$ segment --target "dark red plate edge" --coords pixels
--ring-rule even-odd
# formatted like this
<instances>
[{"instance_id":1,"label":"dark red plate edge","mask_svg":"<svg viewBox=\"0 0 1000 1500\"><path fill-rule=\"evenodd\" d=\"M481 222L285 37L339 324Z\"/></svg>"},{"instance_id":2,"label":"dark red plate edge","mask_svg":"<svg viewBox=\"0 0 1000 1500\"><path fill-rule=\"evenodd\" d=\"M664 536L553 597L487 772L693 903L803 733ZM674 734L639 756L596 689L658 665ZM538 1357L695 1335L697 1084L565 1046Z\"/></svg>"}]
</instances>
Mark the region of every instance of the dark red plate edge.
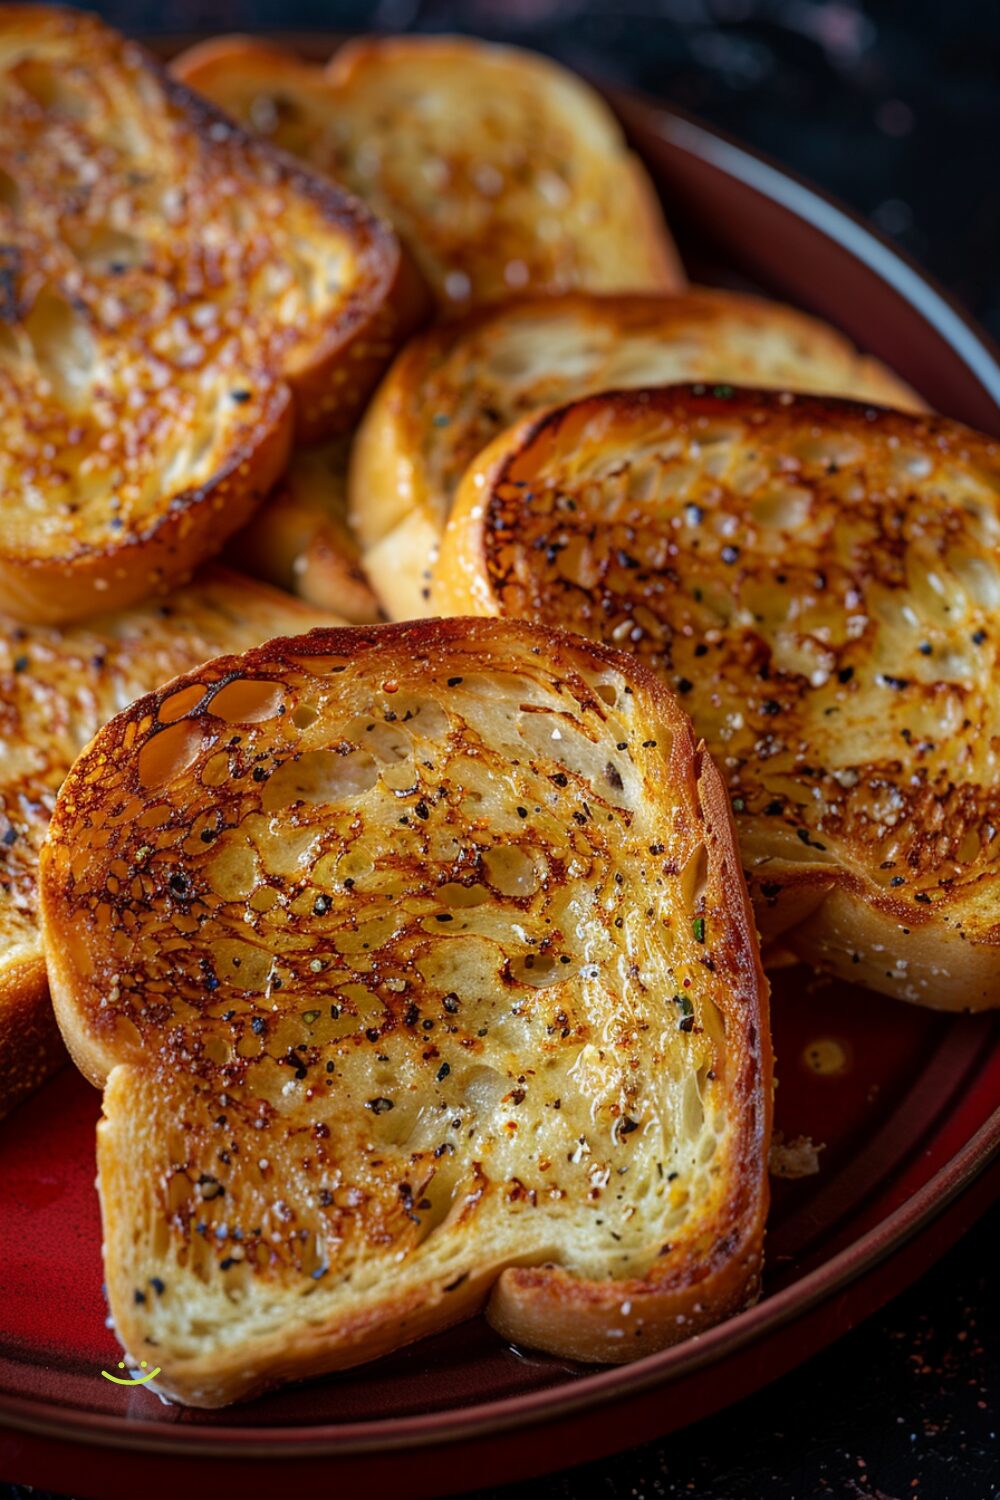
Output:
<instances>
[{"instance_id":1,"label":"dark red plate edge","mask_svg":"<svg viewBox=\"0 0 1000 1500\"><path fill-rule=\"evenodd\" d=\"M576 1415L600 1402L621 1399L688 1375L795 1320L871 1271L923 1230L970 1187L1000 1153L1000 1105L970 1139L923 1187L878 1225L815 1270L754 1307L687 1342L627 1366L613 1367L564 1386L458 1410L364 1423L296 1428L296 1439L282 1439L274 1428L230 1427L186 1428L52 1408L49 1404L0 1394L0 1426L90 1445L199 1457L321 1457L430 1446L501 1433L514 1427ZM942 286L918 264L844 204L765 155L693 117L634 90L600 88L625 117L638 108L647 115L646 126L815 227L860 262L922 316L962 359L986 393L1000 408L1000 349ZM148 45L164 58L203 36L158 37ZM316 44L316 33L270 33L268 38L307 51ZM330 33L322 38L331 49L345 38Z\"/></svg>"},{"instance_id":2,"label":"dark red plate edge","mask_svg":"<svg viewBox=\"0 0 1000 1500\"><path fill-rule=\"evenodd\" d=\"M1000 409L1000 346L943 285L903 249L839 199L769 156L689 113L636 90L609 87L591 79L625 121L642 113L644 127L745 185L796 216L804 219L858 260L924 318L965 363L990 398Z\"/></svg>"},{"instance_id":3,"label":"dark red plate edge","mask_svg":"<svg viewBox=\"0 0 1000 1500\"><path fill-rule=\"evenodd\" d=\"M780 1328L832 1297L885 1260L924 1229L969 1188L1000 1154L1000 1107L969 1140L923 1187L871 1231L815 1270L764 1301L686 1343L626 1366L612 1367L568 1385L451 1412L423 1414L379 1422L298 1428L294 1439L282 1439L273 1428L255 1431L248 1427L185 1428L92 1414L57 1412L39 1402L5 1396L0 1407L0 1424L42 1435L85 1442L180 1455L282 1457L353 1454L444 1443L496 1434L516 1426L575 1415L605 1400L624 1399L671 1379L680 1379Z\"/></svg>"}]
</instances>

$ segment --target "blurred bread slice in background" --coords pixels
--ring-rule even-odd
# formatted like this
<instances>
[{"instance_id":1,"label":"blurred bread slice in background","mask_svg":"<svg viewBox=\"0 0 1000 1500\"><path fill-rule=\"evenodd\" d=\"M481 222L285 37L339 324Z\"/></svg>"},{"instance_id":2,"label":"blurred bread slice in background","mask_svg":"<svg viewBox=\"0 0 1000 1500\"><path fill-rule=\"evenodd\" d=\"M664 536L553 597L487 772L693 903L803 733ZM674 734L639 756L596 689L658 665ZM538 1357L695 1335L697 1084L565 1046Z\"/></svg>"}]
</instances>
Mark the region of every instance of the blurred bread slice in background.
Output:
<instances>
[{"instance_id":1,"label":"blurred bread slice in background","mask_svg":"<svg viewBox=\"0 0 1000 1500\"><path fill-rule=\"evenodd\" d=\"M36 1086L64 1057L49 1002L38 924L38 854L61 783L78 754L103 724L142 693L222 652L242 650L274 636L329 622L331 618L253 580L212 568L167 600L153 601L73 627L24 626L0 615L0 1117Z\"/></svg>"},{"instance_id":2,"label":"blurred bread slice in background","mask_svg":"<svg viewBox=\"0 0 1000 1500\"><path fill-rule=\"evenodd\" d=\"M341 46L325 68L305 63L289 51L236 35L201 43L174 61L174 73L241 122L355 192L394 226L420 266L444 317L512 294L575 289L667 291L680 289L685 278L650 180L607 105L585 81L539 54L456 36L406 36L358 39Z\"/></svg>"},{"instance_id":3,"label":"blurred bread slice in background","mask_svg":"<svg viewBox=\"0 0 1000 1500\"><path fill-rule=\"evenodd\" d=\"M360 546L349 523L347 513L347 474L349 439L337 439L327 444L296 448L283 478L243 531L235 537L227 552L235 565L355 624L372 623L380 617L380 605L361 565Z\"/></svg>"},{"instance_id":4,"label":"blurred bread slice in background","mask_svg":"<svg viewBox=\"0 0 1000 1500\"><path fill-rule=\"evenodd\" d=\"M392 231L358 200L247 134L168 76L144 50L83 13L41 6L0 8L0 82L5 117L0 139L3 336L0 359L0 611L52 625L136 602L185 578L245 521L286 466L293 428L307 442L351 427L393 349L421 316L424 294Z\"/></svg>"}]
</instances>

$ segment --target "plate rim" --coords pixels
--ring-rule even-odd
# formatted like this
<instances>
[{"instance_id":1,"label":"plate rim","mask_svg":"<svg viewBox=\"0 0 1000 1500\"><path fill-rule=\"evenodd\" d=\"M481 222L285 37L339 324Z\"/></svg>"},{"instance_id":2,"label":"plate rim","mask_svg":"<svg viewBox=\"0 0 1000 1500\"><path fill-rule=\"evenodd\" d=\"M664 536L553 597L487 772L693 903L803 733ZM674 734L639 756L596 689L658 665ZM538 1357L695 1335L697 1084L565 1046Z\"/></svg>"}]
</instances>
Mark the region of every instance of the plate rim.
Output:
<instances>
[{"instance_id":1,"label":"plate rim","mask_svg":"<svg viewBox=\"0 0 1000 1500\"><path fill-rule=\"evenodd\" d=\"M639 89L603 85L590 79L617 112L643 111L647 125L668 140L809 223L852 255L924 317L973 373L978 381L1000 410L1000 337L995 338L939 279L903 247L895 243L860 212L795 170L723 129Z\"/></svg>"},{"instance_id":2,"label":"plate rim","mask_svg":"<svg viewBox=\"0 0 1000 1500\"><path fill-rule=\"evenodd\" d=\"M691 1339L630 1364L607 1367L571 1383L446 1411L374 1420L370 1423L312 1424L290 1429L243 1426L179 1427L103 1414L53 1410L49 1402L0 1394L0 1427L12 1424L35 1434L103 1446L187 1456L264 1457L311 1457L355 1455L410 1447L426 1447L495 1435L525 1425L574 1416L607 1400L625 1399L701 1369L796 1320L887 1259L932 1222L1000 1157L1000 1106L950 1159L921 1187L888 1216L829 1259L763 1301ZM292 1429L295 1438L281 1436Z\"/></svg>"},{"instance_id":3,"label":"plate rim","mask_svg":"<svg viewBox=\"0 0 1000 1500\"><path fill-rule=\"evenodd\" d=\"M557 1386L441 1411L339 1424L326 1422L262 1428L251 1425L183 1426L55 1406L49 1401L0 1392L0 1427L98 1448L196 1458L323 1458L433 1447L494 1436L519 1428L578 1416L585 1411L672 1383L725 1359L810 1312L898 1252L968 1190L1000 1155L1000 1104L922 1186L883 1219L804 1276L705 1333L630 1364L608 1367ZM737 138L645 92L596 83L608 101L646 112L648 127L807 222L859 260L923 317L958 355L1000 409L1000 347L934 276L836 197ZM293 48L322 40L333 47L346 39L343 32L258 32ZM148 43L162 58L170 55L181 38L163 35Z\"/></svg>"}]
</instances>

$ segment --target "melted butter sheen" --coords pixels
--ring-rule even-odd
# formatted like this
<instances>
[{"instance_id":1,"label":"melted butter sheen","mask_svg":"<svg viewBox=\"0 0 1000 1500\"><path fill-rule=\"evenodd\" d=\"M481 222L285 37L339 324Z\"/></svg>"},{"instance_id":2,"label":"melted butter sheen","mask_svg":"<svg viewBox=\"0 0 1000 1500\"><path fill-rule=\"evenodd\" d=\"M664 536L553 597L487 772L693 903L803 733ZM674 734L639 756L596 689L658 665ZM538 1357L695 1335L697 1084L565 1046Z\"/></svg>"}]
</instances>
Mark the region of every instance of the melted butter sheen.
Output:
<instances>
[{"instance_id":1,"label":"melted butter sheen","mask_svg":"<svg viewBox=\"0 0 1000 1500\"><path fill-rule=\"evenodd\" d=\"M579 1269L628 1275L645 1268L661 1249L649 1224L680 1228L693 1202L713 1201L729 1134L738 1127L725 1096L724 1031L709 990L743 984L747 965L721 940L727 918L710 910L696 814L681 799L666 820L663 791L673 734L612 670L564 681L529 655L502 674L452 648L458 663L436 674L422 660L382 681L342 658L279 659L253 677L172 692L122 756L102 752L101 776L79 801L70 897L88 972L93 1030L141 1072L167 1118L173 1091L186 1102L171 1171L156 1186L175 1247L209 1272L224 1257L229 1286L279 1265L309 1274L412 1253L454 1212L474 1212L512 1236L510 1252L546 1253L562 1213L580 1215L599 1231L581 1240ZM156 824L110 814L156 791ZM214 1238L216 1225L242 1234L236 1265ZM245 1145L220 1160L229 1133Z\"/></svg>"},{"instance_id":2,"label":"melted butter sheen","mask_svg":"<svg viewBox=\"0 0 1000 1500\"><path fill-rule=\"evenodd\" d=\"M995 689L1000 653L995 601L1000 593L1000 449L953 423L885 414L873 422L860 410L771 396L699 396L668 392L584 400L550 418L506 460L484 505L482 532L491 599L505 615L551 620L632 650L649 662L679 694L730 785L748 867L775 859L864 866L868 878L899 902L958 901L1000 858L1000 700ZM962 914L973 927L981 920L975 906Z\"/></svg>"}]
</instances>

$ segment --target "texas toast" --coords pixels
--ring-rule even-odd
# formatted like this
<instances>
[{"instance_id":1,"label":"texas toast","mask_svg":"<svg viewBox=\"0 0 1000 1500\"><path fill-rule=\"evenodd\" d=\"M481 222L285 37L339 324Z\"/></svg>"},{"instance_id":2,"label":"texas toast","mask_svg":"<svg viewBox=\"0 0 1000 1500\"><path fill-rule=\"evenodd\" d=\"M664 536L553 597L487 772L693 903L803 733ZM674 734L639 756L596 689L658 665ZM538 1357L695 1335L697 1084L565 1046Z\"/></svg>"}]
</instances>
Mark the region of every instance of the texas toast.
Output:
<instances>
[{"instance_id":1,"label":"texas toast","mask_svg":"<svg viewBox=\"0 0 1000 1500\"><path fill-rule=\"evenodd\" d=\"M461 474L483 447L509 424L543 407L607 389L697 380L835 393L909 409L920 406L912 391L875 360L865 357L834 329L791 308L743 294L697 288L680 297L570 295L559 299L533 298L474 314L451 327L431 330L406 346L377 392L354 443L349 501L366 568L387 612L396 618L429 614L429 571Z\"/></svg>"},{"instance_id":2,"label":"texas toast","mask_svg":"<svg viewBox=\"0 0 1000 1500\"><path fill-rule=\"evenodd\" d=\"M64 783L41 860L45 946L60 1027L80 1068L106 1091L98 1147L107 1289L117 1332L132 1359L161 1367L157 1388L191 1405L218 1406L284 1381L354 1365L482 1309L507 1339L579 1359L623 1362L702 1330L755 1297L761 1260L770 1110L770 1056L766 993L724 787L675 699L639 661L606 647L517 622L450 620L313 633L212 662L130 707L99 734Z\"/></svg>"},{"instance_id":3,"label":"texas toast","mask_svg":"<svg viewBox=\"0 0 1000 1500\"><path fill-rule=\"evenodd\" d=\"M719 766L733 806L760 934L805 961L888 995L946 1010L1000 1005L1000 626L1000 444L946 419L897 413L842 401L739 390L677 387L594 396L529 420L497 439L468 471L442 545L433 597L439 609L546 620L634 650L678 692Z\"/></svg>"},{"instance_id":4,"label":"texas toast","mask_svg":"<svg viewBox=\"0 0 1000 1500\"><path fill-rule=\"evenodd\" d=\"M422 307L416 280L391 232L364 205L247 134L173 80L139 47L84 14L39 5L0 8L0 316L0 609L28 621L56 623L132 603L186 576L244 522L285 467L293 425L309 441L352 425L375 379Z\"/></svg>"}]
</instances>

